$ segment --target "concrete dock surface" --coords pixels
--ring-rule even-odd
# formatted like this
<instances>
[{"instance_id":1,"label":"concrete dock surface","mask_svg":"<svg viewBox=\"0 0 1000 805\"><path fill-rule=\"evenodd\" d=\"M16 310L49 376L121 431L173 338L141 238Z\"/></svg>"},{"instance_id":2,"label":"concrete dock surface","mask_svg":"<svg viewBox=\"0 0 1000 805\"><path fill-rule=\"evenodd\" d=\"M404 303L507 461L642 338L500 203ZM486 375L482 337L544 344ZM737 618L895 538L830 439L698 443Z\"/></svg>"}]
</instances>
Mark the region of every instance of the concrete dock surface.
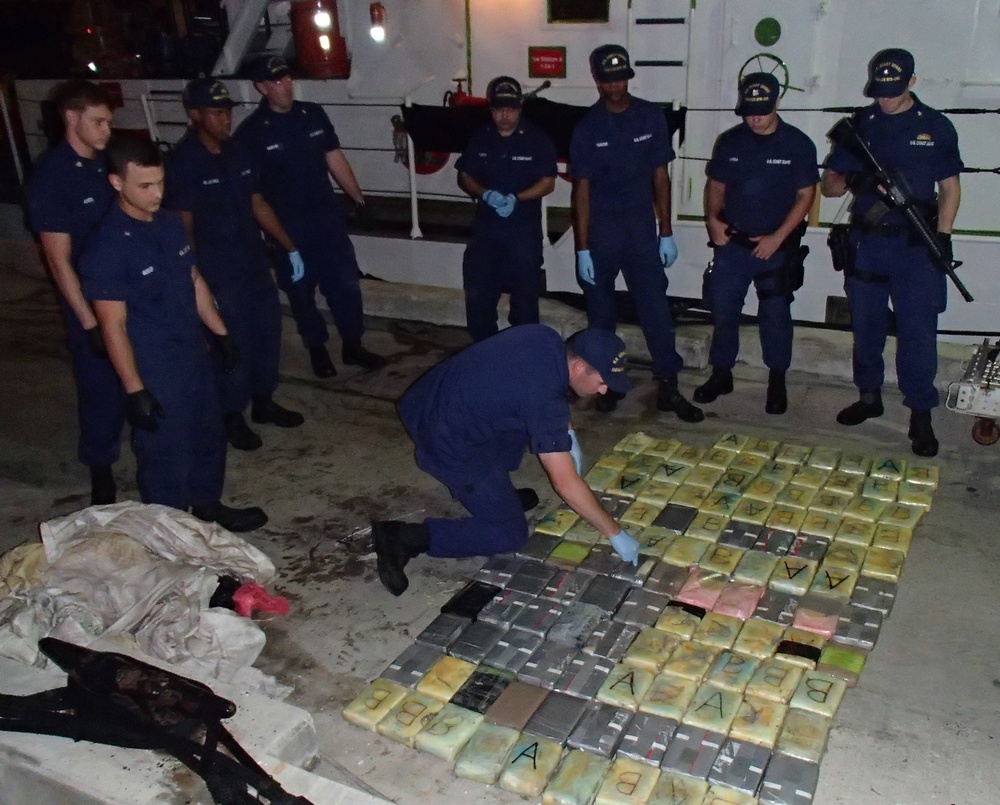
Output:
<instances>
[{"instance_id":1,"label":"concrete dock surface","mask_svg":"<svg viewBox=\"0 0 1000 805\"><path fill-rule=\"evenodd\" d=\"M274 399L305 414L306 424L294 431L254 425L265 445L253 453L229 450L225 502L264 507L271 522L247 538L275 561L280 575L272 591L289 597L291 613L266 622L267 646L259 666L296 690L288 701L313 713L322 746L316 772L355 789L402 805L522 801L512 793L456 778L446 763L345 723L340 711L409 644L482 563L482 559L436 560L421 556L409 565L410 591L395 599L379 584L370 543L370 519L458 515L463 511L443 486L416 468L410 442L395 413L395 401L415 377L469 341L460 328L376 316L371 319L366 346L389 357L389 367L373 373L342 367L336 334L329 345L340 374L331 380L314 379L290 317L284 323L282 383ZM997 802L1000 788L1000 592L1000 446L980 447L969 437L973 419L940 409L935 414L941 483L930 512L918 526L900 583L898 600L856 688L849 690L838 713L820 773L817 805L944 803L975 805ZM43 278L4 266L0 273L0 550L37 538L38 522L87 506L90 480L76 460L75 394L53 290ZM636 388L612 415L597 414L588 403L577 404L572 413L587 459L592 462L629 432L641 431L707 448L725 431L910 459L906 414L897 391L886 386L884 417L850 429L835 424L834 414L857 396L854 387L815 359L793 360L786 416L768 416L763 412L766 371L753 363L737 367L735 392L706 407L705 422L689 426L655 410L655 384L646 368L631 371ZM534 486L543 501L534 518L559 502L530 454L515 475L516 486ZM137 498L133 459L126 445L116 469L120 500ZM842 335L826 341L830 360L843 367L849 342ZM687 396L708 374L705 369L684 371L680 385ZM942 379L958 380L954 361L944 361Z\"/></svg>"}]
</instances>

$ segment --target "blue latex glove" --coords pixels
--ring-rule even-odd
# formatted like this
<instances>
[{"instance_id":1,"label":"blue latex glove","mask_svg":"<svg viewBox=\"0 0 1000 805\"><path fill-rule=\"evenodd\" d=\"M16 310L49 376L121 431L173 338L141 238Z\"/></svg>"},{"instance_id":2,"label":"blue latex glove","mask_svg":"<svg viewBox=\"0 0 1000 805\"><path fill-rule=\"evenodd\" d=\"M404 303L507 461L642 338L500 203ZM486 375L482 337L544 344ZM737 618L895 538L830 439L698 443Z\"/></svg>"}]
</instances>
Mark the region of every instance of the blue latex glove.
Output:
<instances>
[{"instance_id":1,"label":"blue latex glove","mask_svg":"<svg viewBox=\"0 0 1000 805\"><path fill-rule=\"evenodd\" d=\"M589 250L582 250L577 252L577 272L580 279L584 282L591 285L595 284L594 266L592 257Z\"/></svg>"},{"instance_id":2,"label":"blue latex glove","mask_svg":"<svg viewBox=\"0 0 1000 805\"><path fill-rule=\"evenodd\" d=\"M570 451L576 470L579 475L583 474L582 469L583 455L580 443L573 429L567 430L571 440L571 446Z\"/></svg>"},{"instance_id":3,"label":"blue latex glove","mask_svg":"<svg viewBox=\"0 0 1000 805\"><path fill-rule=\"evenodd\" d=\"M610 538L611 545L618 554L624 561L631 562L634 566L638 567L639 544L635 539L624 530Z\"/></svg>"},{"instance_id":4,"label":"blue latex glove","mask_svg":"<svg viewBox=\"0 0 1000 805\"><path fill-rule=\"evenodd\" d=\"M504 195L495 190L486 190L481 197L482 201L494 209L498 209L504 202Z\"/></svg>"},{"instance_id":5,"label":"blue latex glove","mask_svg":"<svg viewBox=\"0 0 1000 805\"><path fill-rule=\"evenodd\" d=\"M673 236L661 236L659 239L659 255L662 264L665 268L669 268L676 260L678 256L678 250L675 242Z\"/></svg>"},{"instance_id":6,"label":"blue latex glove","mask_svg":"<svg viewBox=\"0 0 1000 805\"><path fill-rule=\"evenodd\" d=\"M513 212L517 202L517 197L513 194L509 194L504 196L501 204L496 207L496 211L499 216L503 218L509 217Z\"/></svg>"},{"instance_id":7,"label":"blue latex glove","mask_svg":"<svg viewBox=\"0 0 1000 805\"><path fill-rule=\"evenodd\" d=\"M293 283L299 281L303 278L305 270L303 259L298 251L288 252L288 255L292 269L291 279Z\"/></svg>"}]
</instances>

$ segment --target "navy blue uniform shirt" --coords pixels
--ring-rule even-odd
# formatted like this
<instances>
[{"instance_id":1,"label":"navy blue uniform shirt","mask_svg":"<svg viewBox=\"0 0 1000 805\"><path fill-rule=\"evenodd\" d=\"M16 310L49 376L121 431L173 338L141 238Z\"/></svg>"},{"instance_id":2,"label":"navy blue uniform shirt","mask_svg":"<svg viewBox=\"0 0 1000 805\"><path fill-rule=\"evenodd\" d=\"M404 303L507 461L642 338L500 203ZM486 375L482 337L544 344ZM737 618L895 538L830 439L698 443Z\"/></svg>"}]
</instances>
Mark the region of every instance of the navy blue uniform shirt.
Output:
<instances>
[{"instance_id":1,"label":"navy blue uniform shirt","mask_svg":"<svg viewBox=\"0 0 1000 805\"><path fill-rule=\"evenodd\" d=\"M675 156L663 110L657 105L633 96L626 110L617 114L608 111L601 100L591 107L577 125L572 136L570 148L570 169L573 179L590 179L590 215L613 215L630 217L638 213L651 214L654 201L652 173L656 168L667 165Z\"/></svg>"},{"instance_id":2,"label":"navy blue uniform shirt","mask_svg":"<svg viewBox=\"0 0 1000 805\"><path fill-rule=\"evenodd\" d=\"M531 449L535 454L570 451L568 393L569 379L565 345L557 332L542 324L527 324L513 327L469 347L432 368L412 385L399 402L400 416L424 457L439 468L473 478L482 476L496 461L497 456L510 456L513 448Z\"/></svg>"},{"instance_id":3,"label":"navy blue uniform shirt","mask_svg":"<svg viewBox=\"0 0 1000 805\"><path fill-rule=\"evenodd\" d=\"M296 101L287 113L274 112L264 102L243 122L236 133L236 139L246 147L259 177L264 197L282 219L305 215L325 210L341 209L333 189L326 161L326 154L340 147L340 141L330 120L319 104Z\"/></svg>"},{"instance_id":4,"label":"navy blue uniform shirt","mask_svg":"<svg viewBox=\"0 0 1000 805\"><path fill-rule=\"evenodd\" d=\"M467 174L485 188L495 190L505 195L525 190L544 178L557 176L556 154L554 146L548 136L535 125L522 119L517 129L508 136L502 136L492 123L475 132L456 164L456 169ZM535 232L541 238L541 198L528 201L518 201L512 214L506 220L497 215L495 210L485 204L478 204L474 228L478 231L514 236Z\"/></svg>"},{"instance_id":5,"label":"navy blue uniform shirt","mask_svg":"<svg viewBox=\"0 0 1000 805\"><path fill-rule=\"evenodd\" d=\"M859 132L883 167L893 175L903 188L914 200L928 204L936 202L936 182L959 174L963 167L954 126L943 114L926 106L914 95L914 105L904 112L892 115L885 115L876 103L864 109L856 118ZM861 163L845 149L835 145L826 161L826 168L839 173L861 170ZM876 194L861 194L855 201L851 212L854 217L862 217L877 200ZM880 219L880 223L891 225L905 222L901 212L893 210Z\"/></svg>"},{"instance_id":6,"label":"navy blue uniform shirt","mask_svg":"<svg viewBox=\"0 0 1000 805\"><path fill-rule=\"evenodd\" d=\"M776 130L768 135L757 135L744 122L720 134L706 172L710 178L725 185L723 219L738 231L752 236L769 234L778 229L793 206L798 191L815 185L819 178L816 147L810 138L797 128L779 120Z\"/></svg>"},{"instance_id":7,"label":"navy blue uniform shirt","mask_svg":"<svg viewBox=\"0 0 1000 805\"><path fill-rule=\"evenodd\" d=\"M123 301L127 307L127 333L132 344L140 376L168 371L171 358L191 349L205 349L203 326L198 315L191 272L194 265L193 255L181 217L171 211L158 211L151 222L140 221L128 215L115 204L91 239L81 257L80 270L84 294L88 300Z\"/></svg>"},{"instance_id":8,"label":"navy blue uniform shirt","mask_svg":"<svg viewBox=\"0 0 1000 805\"><path fill-rule=\"evenodd\" d=\"M190 212L192 216L197 265L211 288L236 286L247 280L267 276L268 266L259 228L253 214L251 196L259 190L257 177L246 151L239 143L229 141L223 142L221 153L213 154L204 145L192 131L182 141L174 151L167 166L164 206L171 209Z\"/></svg>"},{"instance_id":9,"label":"navy blue uniform shirt","mask_svg":"<svg viewBox=\"0 0 1000 805\"><path fill-rule=\"evenodd\" d=\"M103 153L99 153L94 160L80 157L64 139L48 153L39 164L27 192L30 226L35 233L48 232L70 234L72 247L71 260L75 266L86 240L109 209L115 198L115 192L108 182Z\"/></svg>"}]
</instances>

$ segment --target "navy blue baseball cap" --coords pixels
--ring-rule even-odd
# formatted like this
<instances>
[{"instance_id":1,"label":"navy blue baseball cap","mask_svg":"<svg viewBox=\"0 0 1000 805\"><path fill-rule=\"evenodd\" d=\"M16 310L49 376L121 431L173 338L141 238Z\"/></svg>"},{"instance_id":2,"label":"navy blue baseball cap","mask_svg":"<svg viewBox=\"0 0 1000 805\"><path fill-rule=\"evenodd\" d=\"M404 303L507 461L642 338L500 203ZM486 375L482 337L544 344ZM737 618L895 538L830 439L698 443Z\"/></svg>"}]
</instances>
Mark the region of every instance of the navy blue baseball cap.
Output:
<instances>
[{"instance_id":1,"label":"navy blue baseball cap","mask_svg":"<svg viewBox=\"0 0 1000 805\"><path fill-rule=\"evenodd\" d=\"M514 78L507 76L498 76L488 83L486 95L490 108L521 108L523 100L522 88Z\"/></svg>"},{"instance_id":2,"label":"navy blue baseball cap","mask_svg":"<svg viewBox=\"0 0 1000 805\"><path fill-rule=\"evenodd\" d=\"M630 64L629 54L624 47L616 44L607 44L598 47L590 54L590 66L595 79L601 83L608 83L626 80L634 78L635 74Z\"/></svg>"},{"instance_id":3,"label":"navy blue baseball cap","mask_svg":"<svg viewBox=\"0 0 1000 805\"><path fill-rule=\"evenodd\" d=\"M230 108L236 105L231 96L225 84L215 78L207 77L192 80L185 87L182 97L183 104L186 109L213 107Z\"/></svg>"},{"instance_id":4,"label":"navy blue baseball cap","mask_svg":"<svg viewBox=\"0 0 1000 805\"><path fill-rule=\"evenodd\" d=\"M253 68L251 78L255 82L278 81L285 77L290 75L291 71L285 59L279 56L269 56L261 59L256 62Z\"/></svg>"},{"instance_id":5,"label":"navy blue baseball cap","mask_svg":"<svg viewBox=\"0 0 1000 805\"><path fill-rule=\"evenodd\" d=\"M910 80L914 73L915 64L913 55L909 51L899 48L890 48L878 52L869 63L869 79L864 91L865 96L876 98L892 98L900 96L908 89Z\"/></svg>"},{"instance_id":6,"label":"navy blue baseball cap","mask_svg":"<svg viewBox=\"0 0 1000 805\"><path fill-rule=\"evenodd\" d=\"M761 116L770 114L775 110L780 91L779 81L773 74L764 72L749 73L740 81L739 92L739 100L735 110L736 114L742 116Z\"/></svg>"},{"instance_id":7,"label":"navy blue baseball cap","mask_svg":"<svg viewBox=\"0 0 1000 805\"><path fill-rule=\"evenodd\" d=\"M596 370L610 390L623 395L632 388L625 371L626 350L624 342L613 332L596 328L589 328L577 332L569 337L566 343L573 353Z\"/></svg>"}]
</instances>

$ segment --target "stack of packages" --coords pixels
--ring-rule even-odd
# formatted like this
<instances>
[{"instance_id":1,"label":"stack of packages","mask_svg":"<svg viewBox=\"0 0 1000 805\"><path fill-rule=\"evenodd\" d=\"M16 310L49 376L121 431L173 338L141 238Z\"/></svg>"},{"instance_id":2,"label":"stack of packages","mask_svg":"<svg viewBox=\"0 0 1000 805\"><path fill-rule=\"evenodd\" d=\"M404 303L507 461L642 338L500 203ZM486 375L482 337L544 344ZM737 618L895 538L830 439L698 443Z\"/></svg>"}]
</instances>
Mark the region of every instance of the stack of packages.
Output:
<instances>
[{"instance_id":1,"label":"stack of packages","mask_svg":"<svg viewBox=\"0 0 1000 805\"><path fill-rule=\"evenodd\" d=\"M558 805L811 804L830 727L847 688L855 685L892 605L912 534L938 485L937 467L727 433L708 449L637 433L623 439L586 474L587 483L643 547L638 566L622 562L599 533L566 508L547 513L518 554L492 557L404 652L343 711L346 720L454 764L454 774Z\"/></svg>"}]
</instances>

